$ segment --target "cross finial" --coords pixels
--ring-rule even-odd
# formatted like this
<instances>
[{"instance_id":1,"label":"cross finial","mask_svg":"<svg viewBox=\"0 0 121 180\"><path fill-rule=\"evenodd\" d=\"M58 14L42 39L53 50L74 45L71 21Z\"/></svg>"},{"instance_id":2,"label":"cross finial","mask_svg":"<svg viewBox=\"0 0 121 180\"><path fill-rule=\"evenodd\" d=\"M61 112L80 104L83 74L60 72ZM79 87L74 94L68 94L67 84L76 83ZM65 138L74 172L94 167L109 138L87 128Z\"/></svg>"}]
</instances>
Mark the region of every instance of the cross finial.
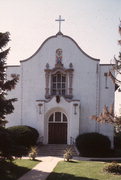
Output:
<instances>
[{"instance_id":1,"label":"cross finial","mask_svg":"<svg viewBox=\"0 0 121 180\"><path fill-rule=\"evenodd\" d=\"M61 19L61 15L59 15L59 19L54 20L59 22L59 32L61 32L61 22L64 21L65 21L65 19Z\"/></svg>"}]
</instances>

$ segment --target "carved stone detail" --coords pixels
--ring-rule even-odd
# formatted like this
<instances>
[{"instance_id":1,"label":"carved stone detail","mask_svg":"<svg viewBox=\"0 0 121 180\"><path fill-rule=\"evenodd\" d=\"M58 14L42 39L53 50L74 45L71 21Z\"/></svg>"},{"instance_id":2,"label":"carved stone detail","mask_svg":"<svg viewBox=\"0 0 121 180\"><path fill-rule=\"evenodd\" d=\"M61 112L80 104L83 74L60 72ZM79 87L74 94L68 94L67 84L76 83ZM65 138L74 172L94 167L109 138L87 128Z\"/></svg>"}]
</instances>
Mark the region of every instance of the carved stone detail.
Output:
<instances>
[{"instance_id":1,"label":"carved stone detail","mask_svg":"<svg viewBox=\"0 0 121 180\"><path fill-rule=\"evenodd\" d=\"M58 60L61 60L57 62L57 60L55 66L55 67L51 69L50 70L48 62L46 65L45 74L45 86L46 84L45 91L45 98L47 99L53 96L51 93L52 90L51 87L52 89L51 85L52 87L51 82L51 76L56 75L56 73L60 73L64 75L65 77L66 75L66 84L65 95L62 95L66 98L71 99L73 96L73 90L72 86L73 82L73 64L71 63L69 64L69 68L67 69L66 70L61 62L62 58L62 51L58 53L61 53L58 55L60 59ZM57 49L60 50L62 49ZM57 96L57 91L56 94Z\"/></svg>"},{"instance_id":2,"label":"carved stone detail","mask_svg":"<svg viewBox=\"0 0 121 180\"><path fill-rule=\"evenodd\" d=\"M45 91L45 98L49 98L50 96L49 91L50 81L49 83L50 73L49 64L47 62L45 72L45 86L46 84Z\"/></svg>"},{"instance_id":3,"label":"carved stone detail","mask_svg":"<svg viewBox=\"0 0 121 180\"><path fill-rule=\"evenodd\" d=\"M48 98L49 94L49 72L46 71L45 76L46 82L45 93L45 97Z\"/></svg>"}]
</instances>

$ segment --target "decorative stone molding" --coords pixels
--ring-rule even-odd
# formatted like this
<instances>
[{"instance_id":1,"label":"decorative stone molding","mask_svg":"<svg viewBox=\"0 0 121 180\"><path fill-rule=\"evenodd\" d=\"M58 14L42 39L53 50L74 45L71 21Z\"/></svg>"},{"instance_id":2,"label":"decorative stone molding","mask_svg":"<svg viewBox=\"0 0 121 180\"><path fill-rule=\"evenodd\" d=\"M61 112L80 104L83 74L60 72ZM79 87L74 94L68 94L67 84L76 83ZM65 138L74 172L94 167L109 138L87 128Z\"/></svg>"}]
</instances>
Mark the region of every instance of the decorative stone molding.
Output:
<instances>
[{"instance_id":1,"label":"decorative stone molding","mask_svg":"<svg viewBox=\"0 0 121 180\"><path fill-rule=\"evenodd\" d=\"M76 103L72 104L74 105L74 113L76 116L77 112L77 108L78 104Z\"/></svg>"},{"instance_id":2,"label":"decorative stone molding","mask_svg":"<svg viewBox=\"0 0 121 180\"><path fill-rule=\"evenodd\" d=\"M71 63L69 64L69 68L64 68L64 65L62 63L62 49L58 48L56 51L56 63L54 68L50 69L48 62L46 65L45 74L45 86L46 84L45 91L45 97L46 99L50 98L55 95L58 95L64 96L65 98L72 99L73 95L73 87L72 89L73 81L73 73L74 69L73 68L73 64ZM52 86L54 83L52 79L53 76L57 74L58 74L58 73L65 77L67 79L63 82L62 80L61 84L63 84L64 82L65 86L64 92L63 94L63 89L57 89L58 88L56 84L60 82L55 82L56 86L56 89L55 90L54 90ZM54 94L53 95L53 90L56 91L56 93ZM59 94L59 90L62 93L60 94Z\"/></svg>"},{"instance_id":3,"label":"decorative stone molding","mask_svg":"<svg viewBox=\"0 0 121 180\"><path fill-rule=\"evenodd\" d=\"M49 81L50 73L49 64L47 62L45 72L45 81L46 79L45 85L46 83L45 92L45 97L48 98L50 97L49 92L49 83L50 85Z\"/></svg>"},{"instance_id":4,"label":"decorative stone molding","mask_svg":"<svg viewBox=\"0 0 121 180\"><path fill-rule=\"evenodd\" d=\"M72 97L73 96L72 93L72 85L73 75L73 71L70 71L69 74L69 96Z\"/></svg>"},{"instance_id":5,"label":"decorative stone molding","mask_svg":"<svg viewBox=\"0 0 121 180\"><path fill-rule=\"evenodd\" d=\"M41 108L43 104L39 103L41 104L38 104L39 108L39 114L42 114Z\"/></svg>"},{"instance_id":6,"label":"decorative stone molding","mask_svg":"<svg viewBox=\"0 0 121 180\"><path fill-rule=\"evenodd\" d=\"M108 73L104 73L105 79L105 89L108 89Z\"/></svg>"}]
</instances>

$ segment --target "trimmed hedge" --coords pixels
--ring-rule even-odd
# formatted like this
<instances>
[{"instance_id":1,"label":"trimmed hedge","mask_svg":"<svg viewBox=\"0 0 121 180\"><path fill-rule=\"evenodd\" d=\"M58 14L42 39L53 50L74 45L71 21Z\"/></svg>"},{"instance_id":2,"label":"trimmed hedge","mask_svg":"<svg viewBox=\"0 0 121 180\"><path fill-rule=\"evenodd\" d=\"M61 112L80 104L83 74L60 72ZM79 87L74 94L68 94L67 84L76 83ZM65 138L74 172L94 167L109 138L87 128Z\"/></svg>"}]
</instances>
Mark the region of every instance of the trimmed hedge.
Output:
<instances>
[{"instance_id":1,"label":"trimmed hedge","mask_svg":"<svg viewBox=\"0 0 121 180\"><path fill-rule=\"evenodd\" d=\"M21 159L22 156L26 156L28 153L29 149L24 146L17 145L13 145L11 149L10 148L10 152L11 156L20 157Z\"/></svg>"},{"instance_id":2,"label":"trimmed hedge","mask_svg":"<svg viewBox=\"0 0 121 180\"><path fill-rule=\"evenodd\" d=\"M7 128L8 132L10 133L12 138L14 141L15 145L23 146L28 147L35 145L36 145L37 140L39 136L39 134L37 130L36 129L29 126L15 126Z\"/></svg>"},{"instance_id":3,"label":"trimmed hedge","mask_svg":"<svg viewBox=\"0 0 121 180\"><path fill-rule=\"evenodd\" d=\"M80 155L80 156L93 157L102 157L109 156L109 155L111 152L111 143L108 137L98 133L87 133L79 135L76 139L76 144L78 151L79 149Z\"/></svg>"},{"instance_id":4,"label":"trimmed hedge","mask_svg":"<svg viewBox=\"0 0 121 180\"><path fill-rule=\"evenodd\" d=\"M0 156L5 157L9 157L11 154L11 150L13 143L13 141L8 131L6 131L8 130L3 127L0 127Z\"/></svg>"},{"instance_id":5,"label":"trimmed hedge","mask_svg":"<svg viewBox=\"0 0 121 180\"><path fill-rule=\"evenodd\" d=\"M121 132L117 132L119 133L115 133L114 140L114 145L115 149L121 149Z\"/></svg>"}]
</instances>

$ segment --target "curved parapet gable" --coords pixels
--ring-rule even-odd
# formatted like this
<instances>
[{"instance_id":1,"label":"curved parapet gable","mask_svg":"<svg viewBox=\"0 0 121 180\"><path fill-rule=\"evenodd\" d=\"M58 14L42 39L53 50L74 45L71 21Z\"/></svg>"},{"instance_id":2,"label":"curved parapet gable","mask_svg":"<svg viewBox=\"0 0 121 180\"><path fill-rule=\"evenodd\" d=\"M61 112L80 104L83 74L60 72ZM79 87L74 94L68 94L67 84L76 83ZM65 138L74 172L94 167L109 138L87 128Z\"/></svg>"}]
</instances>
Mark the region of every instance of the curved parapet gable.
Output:
<instances>
[{"instance_id":1,"label":"curved parapet gable","mask_svg":"<svg viewBox=\"0 0 121 180\"><path fill-rule=\"evenodd\" d=\"M24 62L29 60L37 54L45 44L46 42L53 38L57 38L57 36L61 36L65 38L70 39L77 47L84 55L91 59L95 61L100 61L100 59L97 59L90 56L84 52L76 42L75 40L68 36L64 35L61 33L57 33L56 35L52 36L51 36L45 40L42 44L34 54L28 58L20 61L21 62L19 63Z\"/></svg>"},{"instance_id":2,"label":"curved parapet gable","mask_svg":"<svg viewBox=\"0 0 121 180\"><path fill-rule=\"evenodd\" d=\"M91 59L95 61L100 61L100 59L97 59L90 56L82 50L78 44L77 44L75 40L68 36L64 35L62 36L68 38L73 41L83 54L90 58Z\"/></svg>"},{"instance_id":3,"label":"curved parapet gable","mask_svg":"<svg viewBox=\"0 0 121 180\"><path fill-rule=\"evenodd\" d=\"M34 54L28 58L23 60L20 60L20 63L23 62L27 61L31 59L33 57L39 52L46 42L52 38L58 37L57 36L56 34L55 36L51 36L45 40L42 44Z\"/></svg>"}]
</instances>

